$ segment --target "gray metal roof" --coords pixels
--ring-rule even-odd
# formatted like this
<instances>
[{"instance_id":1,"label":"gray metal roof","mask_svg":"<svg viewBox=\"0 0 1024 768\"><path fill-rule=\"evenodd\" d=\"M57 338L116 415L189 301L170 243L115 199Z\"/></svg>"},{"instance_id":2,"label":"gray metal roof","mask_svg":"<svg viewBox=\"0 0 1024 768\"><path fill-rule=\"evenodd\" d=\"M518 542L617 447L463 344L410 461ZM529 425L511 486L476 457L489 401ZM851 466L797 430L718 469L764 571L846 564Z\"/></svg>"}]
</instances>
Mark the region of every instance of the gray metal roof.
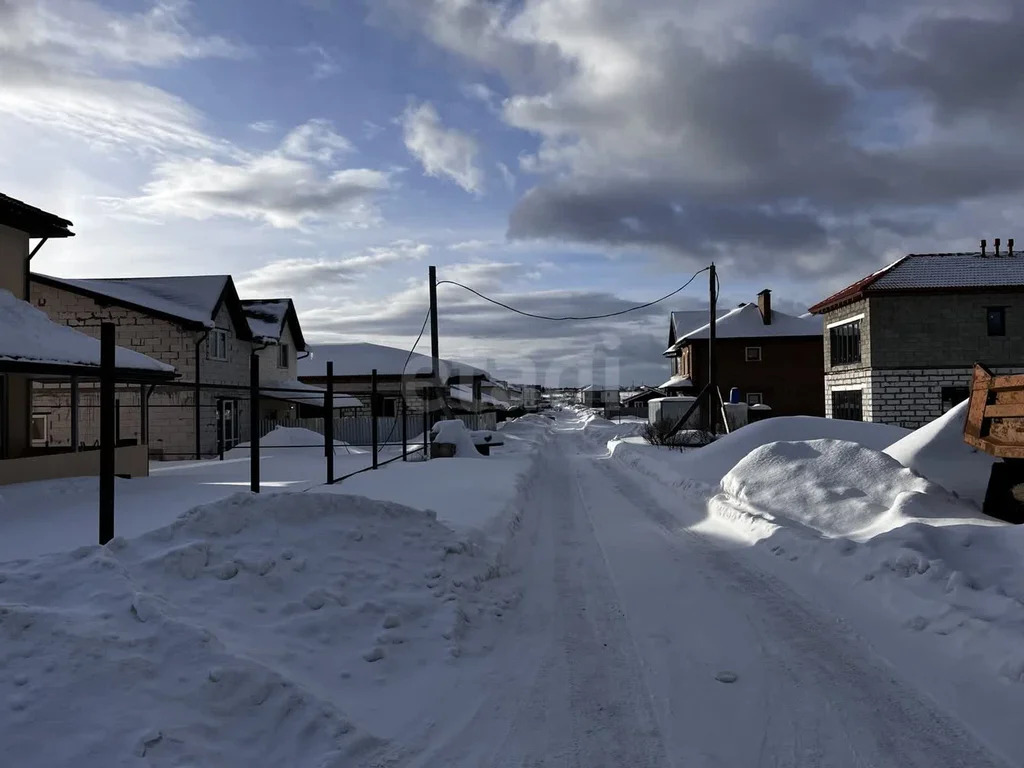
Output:
<instances>
[{"instance_id":1,"label":"gray metal roof","mask_svg":"<svg viewBox=\"0 0 1024 768\"><path fill-rule=\"evenodd\" d=\"M1008 256L981 255L976 252L968 253L912 254L877 279L867 292L931 289L1003 287L1024 287L1024 257L1018 255Z\"/></svg>"}]
</instances>

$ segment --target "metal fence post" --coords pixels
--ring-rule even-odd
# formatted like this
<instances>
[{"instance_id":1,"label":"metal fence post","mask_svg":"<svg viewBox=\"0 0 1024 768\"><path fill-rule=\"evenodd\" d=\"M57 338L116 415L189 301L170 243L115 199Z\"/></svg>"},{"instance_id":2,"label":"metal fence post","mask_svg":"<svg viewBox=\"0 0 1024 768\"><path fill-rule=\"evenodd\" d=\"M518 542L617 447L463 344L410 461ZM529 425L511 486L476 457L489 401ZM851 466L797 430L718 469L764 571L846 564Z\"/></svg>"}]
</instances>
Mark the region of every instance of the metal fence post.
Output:
<instances>
[{"instance_id":1,"label":"metal fence post","mask_svg":"<svg viewBox=\"0 0 1024 768\"><path fill-rule=\"evenodd\" d=\"M371 374L371 430L372 452L372 465L374 469L378 469L378 425L377 421L379 413L377 369L372 369Z\"/></svg>"},{"instance_id":2,"label":"metal fence post","mask_svg":"<svg viewBox=\"0 0 1024 768\"><path fill-rule=\"evenodd\" d=\"M71 401L70 423L71 439L73 452L79 452L80 437L79 422L79 380L77 376L71 376L71 389L70 393Z\"/></svg>"},{"instance_id":3,"label":"metal fence post","mask_svg":"<svg viewBox=\"0 0 1024 768\"><path fill-rule=\"evenodd\" d=\"M99 544L104 545L114 537L114 518L116 454L115 355L115 325L111 323L101 323L100 397L100 466L99 489Z\"/></svg>"},{"instance_id":4,"label":"metal fence post","mask_svg":"<svg viewBox=\"0 0 1024 768\"><path fill-rule=\"evenodd\" d=\"M324 434L327 476L327 484L332 484L334 480L334 420L333 416L334 402L333 361L329 360L326 363L326 388L324 410Z\"/></svg>"},{"instance_id":5,"label":"metal fence post","mask_svg":"<svg viewBox=\"0 0 1024 768\"><path fill-rule=\"evenodd\" d=\"M225 413L224 398L218 398L217 403L217 436L218 456L219 460L223 461L225 448L225 422L224 417Z\"/></svg>"},{"instance_id":6,"label":"metal fence post","mask_svg":"<svg viewBox=\"0 0 1024 768\"><path fill-rule=\"evenodd\" d=\"M423 441L424 459L429 459L429 424L428 401L428 397L426 392L423 397L423 403L424 407L423 414Z\"/></svg>"},{"instance_id":7,"label":"metal fence post","mask_svg":"<svg viewBox=\"0 0 1024 768\"><path fill-rule=\"evenodd\" d=\"M250 415L250 489L253 494L260 492L259 405L259 388L260 374L258 353L254 350L250 356L250 401L249 405Z\"/></svg>"},{"instance_id":8,"label":"metal fence post","mask_svg":"<svg viewBox=\"0 0 1024 768\"><path fill-rule=\"evenodd\" d=\"M407 419L408 413L406 400L403 393L401 401L402 403L401 413L402 423L402 456L403 462L407 460L408 435L407 432Z\"/></svg>"}]
</instances>

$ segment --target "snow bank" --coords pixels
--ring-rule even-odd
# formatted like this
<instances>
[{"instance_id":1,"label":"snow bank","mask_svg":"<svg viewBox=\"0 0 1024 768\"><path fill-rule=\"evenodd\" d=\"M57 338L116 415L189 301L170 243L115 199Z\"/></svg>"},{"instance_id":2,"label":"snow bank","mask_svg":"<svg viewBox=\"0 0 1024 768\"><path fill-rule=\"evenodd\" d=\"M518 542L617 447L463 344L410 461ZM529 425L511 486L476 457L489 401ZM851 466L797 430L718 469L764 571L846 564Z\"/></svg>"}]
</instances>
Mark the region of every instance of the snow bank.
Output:
<instances>
[{"instance_id":1,"label":"snow bank","mask_svg":"<svg viewBox=\"0 0 1024 768\"><path fill-rule=\"evenodd\" d=\"M737 463L755 449L772 442L829 439L850 441L880 451L910 432L905 429L888 425L804 416L771 418L745 426L704 447L682 451L630 443L618 443L608 446L613 455L637 469L662 481L677 485L697 483L716 486Z\"/></svg>"},{"instance_id":2,"label":"snow bank","mask_svg":"<svg viewBox=\"0 0 1024 768\"><path fill-rule=\"evenodd\" d=\"M837 440L813 440L800 442L775 442L757 448L736 464L721 480L721 490L740 508L781 525L805 526L827 537L847 537L862 541L919 519L927 519L930 525L947 525L966 522L978 518L939 487L916 474L885 454L854 443Z\"/></svg>"},{"instance_id":3,"label":"snow bank","mask_svg":"<svg viewBox=\"0 0 1024 768\"><path fill-rule=\"evenodd\" d=\"M962 438L969 402L964 401L937 419L897 441L885 449L885 453L902 464L981 508L983 504L992 464L996 459L967 445Z\"/></svg>"},{"instance_id":4,"label":"snow bank","mask_svg":"<svg viewBox=\"0 0 1024 768\"><path fill-rule=\"evenodd\" d=\"M463 421L457 419L437 421L432 428L432 443L449 444L455 446L455 458L481 458L482 454L476 449L472 434Z\"/></svg>"},{"instance_id":5,"label":"snow bank","mask_svg":"<svg viewBox=\"0 0 1024 768\"><path fill-rule=\"evenodd\" d=\"M298 427L276 427L260 439L260 447L323 447L325 439L323 435L312 430ZM347 446L349 444L335 439L335 446ZM249 448L249 442L238 443L238 448Z\"/></svg>"},{"instance_id":6,"label":"snow bank","mask_svg":"<svg viewBox=\"0 0 1024 768\"><path fill-rule=\"evenodd\" d=\"M173 524L132 541L116 539L106 547L85 547L73 552L2 564L0 625L0 699L5 705L0 727L5 762L14 765L213 765L229 768L269 765L377 765L388 739L421 715L426 700L467 640L468 622L485 615L495 623L504 604L473 575L480 569L476 557L430 514L361 498L294 494L268 497L238 496L195 511Z\"/></svg>"}]
</instances>

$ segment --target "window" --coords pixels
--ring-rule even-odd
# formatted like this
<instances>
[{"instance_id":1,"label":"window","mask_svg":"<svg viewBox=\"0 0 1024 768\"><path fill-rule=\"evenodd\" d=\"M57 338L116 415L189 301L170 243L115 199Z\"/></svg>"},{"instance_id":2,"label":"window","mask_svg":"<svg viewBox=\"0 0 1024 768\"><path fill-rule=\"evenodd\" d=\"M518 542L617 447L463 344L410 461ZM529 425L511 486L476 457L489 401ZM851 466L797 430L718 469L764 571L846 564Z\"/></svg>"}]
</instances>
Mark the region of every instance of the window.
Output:
<instances>
[{"instance_id":1,"label":"window","mask_svg":"<svg viewBox=\"0 0 1024 768\"><path fill-rule=\"evenodd\" d=\"M760 362L762 358L762 352L761 347L757 346L745 348L745 360L748 362Z\"/></svg>"},{"instance_id":2,"label":"window","mask_svg":"<svg viewBox=\"0 0 1024 768\"><path fill-rule=\"evenodd\" d=\"M763 403L763 397L762 393L755 392L751 392L746 395L746 402L748 406L759 405Z\"/></svg>"},{"instance_id":3,"label":"window","mask_svg":"<svg viewBox=\"0 0 1024 768\"><path fill-rule=\"evenodd\" d=\"M988 336L1006 336L1005 311L1005 307L989 307L987 310L987 330Z\"/></svg>"},{"instance_id":4,"label":"window","mask_svg":"<svg viewBox=\"0 0 1024 768\"><path fill-rule=\"evenodd\" d=\"M391 397L385 397L380 399L380 411L378 415L384 417L395 417L397 412L397 398Z\"/></svg>"},{"instance_id":5,"label":"window","mask_svg":"<svg viewBox=\"0 0 1024 768\"><path fill-rule=\"evenodd\" d=\"M941 387L941 408L943 414L968 398L970 394L969 388L965 386L954 386L950 387Z\"/></svg>"},{"instance_id":6,"label":"window","mask_svg":"<svg viewBox=\"0 0 1024 768\"><path fill-rule=\"evenodd\" d=\"M227 360L227 330L215 329L210 332L208 343L208 349L210 358L216 360Z\"/></svg>"},{"instance_id":7,"label":"window","mask_svg":"<svg viewBox=\"0 0 1024 768\"><path fill-rule=\"evenodd\" d=\"M829 328L830 354L831 366L861 363L861 320L858 319Z\"/></svg>"},{"instance_id":8,"label":"window","mask_svg":"<svg viewBox=\"0 0 1024 768\"><path fill-rule=\"evenodd\" d=\"M277 364L279 368L287 368L289 364L290 352L290 346L282 343L278 348L278 362Z\"/></svg>"},{"instance_id":9,"label":"window","mask_svg":"<svg viewBox=\"0 0 1024 768\"><path fill-rule=\"evenodd\" d=\"M31 419L31 445L35 447L39 447L48 445L49 439L48 420L48 414L42 413L34 413Z\"/></svg>"},{"instance_id":10,"label":"window","mask_svg":"<svg viewBox=\"0 0 1024 768\"><path fill-rule=\"evenodd\" d=\"M836 419L858 421L863 421L862 402L862 390L832 391L832 417Z\"/></svg>"}]
</instances>

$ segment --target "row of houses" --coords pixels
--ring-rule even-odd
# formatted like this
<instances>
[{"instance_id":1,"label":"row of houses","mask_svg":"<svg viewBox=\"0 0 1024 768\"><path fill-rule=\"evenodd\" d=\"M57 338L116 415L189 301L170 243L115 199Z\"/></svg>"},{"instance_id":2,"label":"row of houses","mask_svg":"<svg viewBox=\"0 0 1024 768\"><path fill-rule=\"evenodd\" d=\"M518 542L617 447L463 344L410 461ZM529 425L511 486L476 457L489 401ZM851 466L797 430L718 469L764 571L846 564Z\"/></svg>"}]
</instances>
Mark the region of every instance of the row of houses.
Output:
<instances>
[{"instance_id":1,"label":"row of houses","mask_svg":"<svg viewBox=\"0 0 1024 768\"><path fill-rule=\"evenodd\" d=\"M977 252L910 254L848 286L812 306L806 315L796 316L771 309L771 291L762 291L754 302L718 312L716 327L717 380L724 394L736 388L746 404L769 404L774 415L812 415L892 424L917 429L968 398L974 363L981 362L997 373L1024 373L1024 260L1014 251L1012 238L1003 251L997 238L991 251L983 239ZM637 394L636 399L699 392L708 380L708 312L674 312L670 315L668 346L664 354L670 361L670 378L657 387Z\"/></svg>"},{"instance_id":2,"label":"row of houses","mask_svg":"<svg viewBox=\"0 0 1024 768\"><path fill-rule=\"evenodd\" d=\"M485 370L454 361L440 360L439 382L433 378L430 357L371 343L322 345L315 350L306 342L293 301L289 298L241 299L230 275L92 279L71 279L32 272L31 260L49 239L73 237L70 221L0 194L0 483L92 473L99 442L99 337L102 324L115 325L118 473L129 475L147 474L149 460L210 457L249 438L251 357L258 356L259 382L258 419L273 422L325 416L327 361L335 367L332 415L370 416L371 370L378 370L378 416L396 417L403 399L411 412L423 412L426 390L439 393L452 412L479 413L528 405L539 400L538 389L494 381Z\"/></svg>"}]
</instances>

